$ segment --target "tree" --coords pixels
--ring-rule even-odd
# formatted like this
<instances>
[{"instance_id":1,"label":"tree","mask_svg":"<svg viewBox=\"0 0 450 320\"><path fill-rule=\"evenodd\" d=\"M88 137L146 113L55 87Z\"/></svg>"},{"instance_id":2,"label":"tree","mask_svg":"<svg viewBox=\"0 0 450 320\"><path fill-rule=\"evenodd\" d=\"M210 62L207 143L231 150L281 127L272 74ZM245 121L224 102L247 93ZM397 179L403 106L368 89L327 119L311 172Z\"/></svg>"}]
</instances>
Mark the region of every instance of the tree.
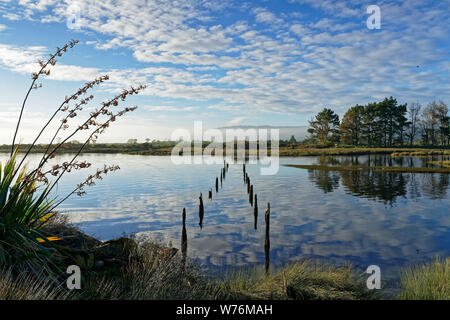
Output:
<instances>
[{"instance_id":1,"label":"tree","mask_svg":"<svg viewBox=\"0 0 450 320\"><path fill-rule=\"evenodd\" d=\"M392 96L389 98L385 98L382 102L378 103L378 120L381 125L379 128L383 131L379 133L381 133L383 137L382 144L385 146L393 146L395 141L403 145L404 129L407 122L405 115L407 111L407 105L398 105L396 100Z\"/></svg>"},{"instance_id":2,"label":"tree","mask_svg":"<svg viewBox=\"0 0 450 320\"><path fill-rule=\"evenodd\" d=\"M418 124L420 119L420 113L422 106L419 102L414 102L410 104L410 105L407 112L408 114L408 118L406 135L407 139L408 137L409 145L412 145L417 135L418 128Z\"/></svg>"},{"instance_id":3,"label":"tree","mask_svg":"<svg viewBox=\"0 0 450 320\"><path fill-rule=\"evenodd\" d=\"M137 143L137 139L130 139L126 142L129 144L136 144Z\"/></svg>"},{"instance_id":4,"label":"tree","mask_svg":"<svg viewBox=\"0 0 450 320\"><path fill-rule=\"evenodd\" d=\"M395 109L395 132L396 136L395 139L395 143L402 145L404 144L405 130L408 125L408 118L406 117L407 111L407 104L405 103L406 104L396 106Z\"/></svg>"},{"instance_id":5,"label":"tree","mask_svg":"<svg viewBox=\"0 0 450 320\"><path fill-rule=\"evenodd\" d=\"M340 130L342 135L341 138L341 142L349 144L356 145L360 144L362 134L363 118L364 107L357 105L348 110L344 116L342 122L340 126Z\"/></svg>"},{"instance_id":6,"label":"tree","mask_svg":"<svg viewBox=\"0 0 450 320\"><path fill-rule=\"evenodd\" d=\"M309 120L310 127L308 131L313 137L317 137L319 144L327 144L331 142L337 142L339 138L339 116L333 112L335 111L325 108L320 112L310 121Z\"/></svg>"},{"instance_id":7,"label":"tree","mask_svg":"<svg viewBox=\"0 0 450 320\"><path fill-rule=\"evenodd\" d=\"M368 145L372 146L375 145L380 144L381 138L380 134L381 130L379 129L380 123L378 120L378 106L376 102L372 103L367 104L369 105L364 106L362 120L362 137Z\"/></svg>"},{"instance_id":8,"label":"tree","mask_svg":"<svg viewBox=\"0 0 450 320\"><path fill-rule=\"evenodd\" d=\"M423 130L423 138L424 144L429 145L433 145L437 144L436 133L436 129L438 126L439 113L438 112L439 105L434 101L431 101L423 111L422 116L422 123L421 123Z\"/></svg>"},{"instance_id":9,"label":"tree","mask_svg":"<svg viewBox=\"0 0 450 320\"><path fill-rule=\"evenodd\" d=\"M448 141L449 135L449 129L450 117L446 114L448 114L448 108L446 104L442 101L441 100L439 104L436 108L436 114L438 121L438 126L439 126L438 130L439 138L441 145L446 145Z\"/></svg>"},{"instance_id":10,"label":"tree","mask_svg":"<svg viewBox=\"0 0 450 320\"><path fill-rule=\"evenodd\" d=\"M297 143L297 142L294 135L292 135L288 142L289 144L293 144Z\"/></svg>"},{"instance_id":11,"label":"tree","mask_svg":"<svg viewBox=\"0 0 450 320\"><path fill-rule=\"evenodd\" d=\"M408 123L408 119L406 118L407 104L398 105L397 100L392 97L389 98L385 98L383 101L371 103L363 107L362 113L361 137L368 145L375 146L391 146L395 144L404 144L405 128Z\"/></svg>"}]
</instances>

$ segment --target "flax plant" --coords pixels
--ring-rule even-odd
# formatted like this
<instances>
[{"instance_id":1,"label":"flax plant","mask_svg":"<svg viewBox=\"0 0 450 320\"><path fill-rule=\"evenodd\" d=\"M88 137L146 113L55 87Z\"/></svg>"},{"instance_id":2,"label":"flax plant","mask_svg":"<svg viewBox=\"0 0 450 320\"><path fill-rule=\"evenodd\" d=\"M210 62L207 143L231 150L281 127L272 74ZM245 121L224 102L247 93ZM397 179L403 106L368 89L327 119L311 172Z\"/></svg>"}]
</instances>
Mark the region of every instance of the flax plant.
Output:
<instances>
[{"instance_id":1,"label":"flax plant","mask_svg":"<svg viewBox=\"0 0 450 320\"><path fill-rule=\"evenodd\" d=\"M23 157L18 161L20 145L15 144L24 111L32 90L36 90L42 87L42 83L36 82L43 77L50 75L50 68L57 63L56 59L78 44L78 40L72 40L51 54L46 61L39 60L39 71L31 73L32 81L23 101L13 138L10 157L4 166L0 163L0 267L15 268L19 267L20 273L24 269L31 270L36 273L46 270L51 273L55 268L54 261L59 252L58 248L42 233L42 228L55 213L59 205L73 194L82 195L86 193L85 188L91 186L104 175L121 168L115 165L107 166L98 169L77 185L68 195L57 198L52 192L64 175L74 170L90 169L91 164L85 161L79 161L78 158L87 144L95 142L102 133L118 118L134 110L138 107L123 107L118 110L114 110L131 95L137 94L146 87L141 85L127 89L101 104L95 111L91 112L81 124L68 131L70 127L69 122L74 118L79 117L84 107L93 101L94 96L88 92L109 79L109 75L103 75L86 84L64 99L38 133L32 143L24 153ZM41 136L55 120L57 116L63 114L62 118L38 164L32 168L26 168L25 161ZM80 146L78 150L68 161L50 165L50 161L67 141L80 132L87 132L87 138ZM65 138L58 143L54 143L57 136L66 132Z\"/></svg>"}]
</instances>

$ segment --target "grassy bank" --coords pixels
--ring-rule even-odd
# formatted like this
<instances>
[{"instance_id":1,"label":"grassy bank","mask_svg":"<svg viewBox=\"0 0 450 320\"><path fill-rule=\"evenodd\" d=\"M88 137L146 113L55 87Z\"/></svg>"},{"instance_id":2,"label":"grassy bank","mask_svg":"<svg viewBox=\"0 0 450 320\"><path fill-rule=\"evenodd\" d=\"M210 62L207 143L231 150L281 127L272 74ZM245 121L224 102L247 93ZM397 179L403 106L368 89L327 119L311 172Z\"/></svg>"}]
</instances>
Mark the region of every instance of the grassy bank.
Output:
<instances>
[{"instance_id":1,"label":"grassy bank","mask_svg":"<svg viewBox=\"0 0 450 320\"><path fill-rule=\"evenodd\" d=\"M450 150L441 149L437 149L429 150L429 148L411 148L407 147L391 148L379 148L375 147L371 148L365 147L340 147L326 148L304 147L300 146L290 147L280 147L280 156L290 156L294 157L299 156L323 156L356 155L384 154L388 155L392 155L402 153L402 156L407 156L409 153L412 157L416 153L423 153L432 152L435 154L450 154Z\"/></svg>"},{"instance_id":2,"label":"grassy bank","mask_svg":"<svg viewBox=\"0 0 450 320\"><path fill-rule=\"evenodd\" d=\"M335 166L313 165L297 165L287 164L286 167L291 167L295 168L311 170L334 171L349 171L368 170L372 170L378 172L386 172L409 173L450 173L450 167L444 168L422 168L400 167L396 167L374 166Z\"/></svg>"},{"instance_id":3,"label":"grassy bank","mask_svg":"<svg viewBox=\"0 0 450 320\"><path fill-rule=\"evenodd\" d=\"M389 154L396 157L411 156L450 155L450 149L423 147L416 147L412 148L408 147L386 148L366 147L326 147L310 145L295 144L297 145L279 145L279 155L283 157L312 156L320 156L327 155L331 156L346 155ZM153 142L151 143L139 143L131 144L127 143L87 144L83 149L82 153L108 153L117 154L115 153L142 155L153 155L164 156L171 155L172 149L176 144L175 142ZM80 146L78 143L66 143L60 147L59 153L74 153L78 151ZM31 152L34 153L44 153L48 145L36 145ZM0 145L0 152L9 153L12 146L4 145ZM28 150L29 145L23 144L18 152ZM247 148L246 154L252 153L256 155L256 149L250 152ZM203 143L204 148L210 143ZM193 154L194 150L192 147L191 151Z\"/></svg>"},{"instance_id":4,"label":"grassy bank","mask_svg":"<svg viewBox=\"0 0 450 320\"><path fill-rule=\"evenodd\" d=\"M437 150L421 150L403 151L395 152L390 155L393 157L422 157L441 156L450 155L450 150L443 149L439 149Z\"/></svg>"},{"instance_id":5,"label":"grassy bank","mask_svg":"<svg viewBox=\"0 0 450 320\"><path fill-rule=\"evenodd\" d=\"M450 168L450 161L448 160L444 161L431 161L427 162L430 164L436 165L447 168Z\"/></svg>"}]
</instances>

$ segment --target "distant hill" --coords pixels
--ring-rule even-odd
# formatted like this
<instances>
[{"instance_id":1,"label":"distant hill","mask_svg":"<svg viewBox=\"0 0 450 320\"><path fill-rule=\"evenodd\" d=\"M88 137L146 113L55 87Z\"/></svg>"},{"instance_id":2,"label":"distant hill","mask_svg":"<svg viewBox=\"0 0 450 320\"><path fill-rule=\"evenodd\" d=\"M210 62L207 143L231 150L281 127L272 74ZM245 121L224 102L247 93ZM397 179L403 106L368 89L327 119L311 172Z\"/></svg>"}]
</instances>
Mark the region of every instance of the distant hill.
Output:
<instances>
[{"instance_id":1,"label":"distant hill","mask_svg":"<svg viewBox=\"0 0 450 320\"><path fill-rule=\"evenodd\" d=\"M308 127L306 126L273 126L267 125L257 126L240 125L236 126L221 127L217 129L224 131L227 129L240 129L244 130L253 129L280 129L280 140L288 140L293 134L298 142L299 141L303 140L309 136L307 131Z\"/></svg>"}]
</instances>

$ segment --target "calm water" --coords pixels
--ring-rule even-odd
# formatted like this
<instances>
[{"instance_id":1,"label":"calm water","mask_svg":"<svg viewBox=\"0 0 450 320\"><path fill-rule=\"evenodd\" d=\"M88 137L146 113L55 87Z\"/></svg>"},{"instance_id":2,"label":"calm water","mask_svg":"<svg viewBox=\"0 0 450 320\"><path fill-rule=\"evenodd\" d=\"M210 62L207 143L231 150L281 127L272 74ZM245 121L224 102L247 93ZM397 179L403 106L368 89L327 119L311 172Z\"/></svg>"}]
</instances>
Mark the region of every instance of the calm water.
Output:
<instances>
[{"instance_id":1,"label":"calm water","mask_svg":"<svg viewBox=\"0 0 450 320\"><path fill-rule=\"evenodd\" d=\"M450 256L449 174L378 173L371 171L340 172L314 171L281 166L277 176L260 176L258 165L247 165L247 169L258 198L259 209L258 228L254 229L253 209L249 203L241 165L231 165L219 194L213 190L213 201L208 200L208 190L213 189L216 176L220 176L221 165L173 165L169 157L88 154L80 157L94 164L92 170L105 164L118 164L122 169L106 177L88 190L87 195L81 197L74 196L62 205L62 212L70 214L71 220L89 234L104 240L132 233L153 238L180 248L182 209L187 209L187 255L207 267L213 268L264 264L264 212L268 201L271 205L270 261L272 266L299 259L312 258L339 264L350 263L363 269L372 264L380 265L384 279L397 279L399 267L432 259L435 255ZM343 164L408 166L417 167L424 166L427 159L411 158L392 159L387 156L368 156L350 157L322 157L280 158L281 164L317 164L336 165ZM66 194L87 175L86 171L70 173L57 189L58 194ZM205 211L202 230L199 226L198 198L201 191L203 195ZM0 155L1 162L7 155Z\"/></svg>"}]
</instances>

